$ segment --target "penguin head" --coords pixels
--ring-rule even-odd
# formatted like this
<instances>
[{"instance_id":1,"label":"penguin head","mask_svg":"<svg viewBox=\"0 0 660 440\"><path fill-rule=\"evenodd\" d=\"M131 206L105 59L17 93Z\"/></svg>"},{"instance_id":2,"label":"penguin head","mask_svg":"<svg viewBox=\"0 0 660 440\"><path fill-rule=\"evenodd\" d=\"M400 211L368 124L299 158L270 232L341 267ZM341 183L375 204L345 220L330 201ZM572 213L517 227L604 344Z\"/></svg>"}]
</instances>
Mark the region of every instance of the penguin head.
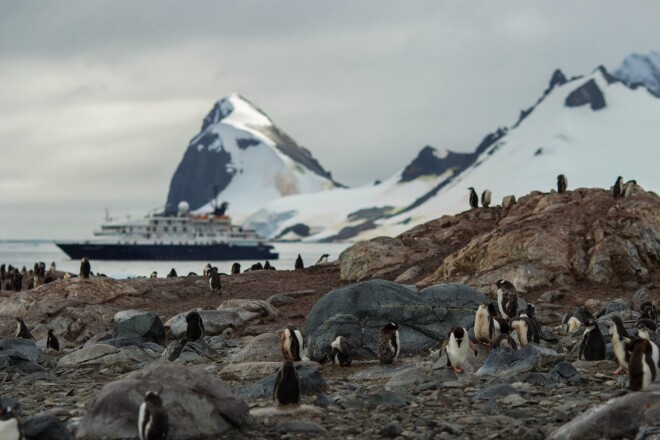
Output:
<instances>
[{"instance_id":1,"label":"penguin head","mask_svg":"<svg viewBox=\"0 0 660 440\"><path fill-rule=\"evenodd\" d=\"M159 394L155 391L147 391L145 394L144 400L147 404L155 406L162 406L162 400Z\"/></svg>"},{"instance_id":2,"label":"penguin head","mask_svg":"<svg viewBox=\"0 0 660 440\"><path fill-rule=\"evenodd\" d=\"M49 329L48 331L48 335L54 337L54 333L53 329Z\"/></svg>"},{"instance_id":3,"label":"penguin head","mask_svg":"<svg viewBox=\"0 0 660 440\"><path fill-rule=\"evenodd\" d=\"M11 406L7 405L8 406L0 406L0 421L6 421L16 417L16 413L14 411Z\"/></svg>"},{"instance_id":4,"label":"penguin head","mask_svg":"<svg viewBox=\"0 0 660 440\"><path fill-rule=\"evenodd\" d=\"M459 344L460 345L461 344L463 339L465 335L465 331L463 328L459 327L455 327L450 330L450 337L452 333Z\"/></svg>"},{"instance_id":5,"label":"penguin head","mask_svg":"<svg viewBox=\"0 0 660 440\"><path fill-rule=\"evenodd\" d=\"M397 324L392 322L390 322L384 326L383 330L388 331L397 331L399 328Z\"/></svg>"},{"instance_id":6,"label":"penguin head","mask_svg":"<svg viewBox=\"0 0 660 440\"><path fill-rule=\"evenodd\" d=\"M191 311L186 317L186 322L188 323L197 321L201 319L201 317L198 312L194 311Z\"/></svg>"},{"instance_id":7,"label":"penguin head","mask_svg":"<svg viewBox=\"0 0 660 440\"><path fill-rule=\"evenodd\" d=\"M473 191L475 191L473 187L469 187L468 190L472 192Z\"/></svg>"}]
</instances>

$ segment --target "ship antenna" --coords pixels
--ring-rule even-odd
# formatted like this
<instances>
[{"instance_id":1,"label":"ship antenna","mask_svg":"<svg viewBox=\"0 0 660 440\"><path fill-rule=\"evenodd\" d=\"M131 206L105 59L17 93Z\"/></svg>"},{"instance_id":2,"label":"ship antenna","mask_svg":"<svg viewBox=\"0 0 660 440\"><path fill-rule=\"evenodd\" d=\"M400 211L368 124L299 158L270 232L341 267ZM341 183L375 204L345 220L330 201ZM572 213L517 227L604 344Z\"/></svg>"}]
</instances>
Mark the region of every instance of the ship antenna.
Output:
<instances>
[{"instance_id":1,"label":"ship antenna","mask_svg":"<svg viewBox=\"0 0 660 440\"><path fill-rule=\"evenodd\" d=\"M108 208L104 208L105 212L105 220L106 222L110 222L111 220L110 213Z\"/></svg>"}]
</instances>

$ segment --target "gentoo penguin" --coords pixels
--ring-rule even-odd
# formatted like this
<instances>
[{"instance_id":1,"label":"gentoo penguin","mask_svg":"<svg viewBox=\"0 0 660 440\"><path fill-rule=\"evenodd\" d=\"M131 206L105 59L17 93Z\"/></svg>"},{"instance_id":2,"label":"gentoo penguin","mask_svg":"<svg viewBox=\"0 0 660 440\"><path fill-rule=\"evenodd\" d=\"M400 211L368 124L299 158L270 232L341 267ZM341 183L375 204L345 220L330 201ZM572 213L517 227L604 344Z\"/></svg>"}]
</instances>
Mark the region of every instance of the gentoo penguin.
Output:
<instances>
[{"instance_id":1,"label":"gentoo penguin","mask_svg":"<svg viewBox=\"0 0 660 440\"><path fill-rule=\"evenodd\" d=\"M470 208L473 209L478 207L478 203L479 199L475 190L473 187L469 187L468 189L470 192L469 200Z\"/></svg>"},{"instance_id":2,"label":"gentoo penguin","mask_svg":"<svg viewBox=\"0 0 660 440\"><path fill-rule=\"evenodd\" d=\"M192 271L188 273L187 276L188 277L196 277L199 275L195 274L197 273Z\"/></svg>"},{"instance_id":3,"label":"gentoo penguin","mask_svg":"<svg viewBox=\"0 0 660 440\"><path fill-rule=\"evenodd\" d=\"M377 351L378 357L381 364L390 364L397 359L400 351L400 341L398 327L397 323L388 323L381 329L378 340Z\"/></svg>"},{"instance_id":4,"label":"gentoo penguin","mask_svg":"<svg viewBox=\"0 0 660 440\"><path fill-rule=\"evenodd\" d=\"M301 361L301 353L304 346L302 335L300 331L294 326L289 324L285 328L281 336L281 349L285 360L292 361Z\"/></svg>"},{"instance_id":5,"label":"gentoo penguin","mask_svg":"<svg viewBox=\"0 0 660 440\"><path fill-rule=\"evenodd\" d=\"M493 334L495 329L492 317L491 317L486 303L481 303L475 315L474 334L477 342L487 346L490 346L494 338Z\"/></svg>"},{"instance_id":6,"label":"gentoo penguin","mask_svg":"<svg viewBox=\"0 0 660 440\"><path fill-rule=\"evenodd\" d=\"M487 306L488 307L488 311L493 321L493 325L494 329L493 334L493 339L502 334L509 334L511 330L507 319L503 318L499 315L495 306L493 303L489 302Z\"/></svg>"},{"instance_id":7,"label":"gentoo penguin","mask_svg":"<svg viewBox=\"0 0 660 440\"><path fill-rule=\"evenodd\" d=\"M656 306L652 302L648 301L641 304L640 309L641 314L640 319L649 319L653 321L653 322L657 322L657 315Z\"/></svg>"},{"instance_id":8,"label":"gentoo penguin","mask_svg":"<svg viewBox=\"0 0 660 440\"><path fill-rule=\"evenodd\" d=\"M487 189L482 192L481 199L481 203L484 208L488 208L491 202L491 200L492 192Z\"/></svg>"},{"instance_id":9,"label":"gentoo penguin","mask_svg":"<svg viewBox=\"0 0 660 440\"><path fill-rule=\"evenodd\" d=\"M581 327L582 323L579 319L575 317L571 317L568 321L566 325L567 325L567 332L570 333L574 332L576 330Z\"/></svg>"},{"instance_id":10,"label":"gentoo penguin","mask_svg":"<svg viewBox=\"0 0 660 440\"><path fill-rule=\"evenodd\" d=\"M235 262L232 266L231 269L231 273L232 275L236 274L240 274L241 266L239 263Z\"/></svg>"},{"instance_id":11,"label":"gentoo penguin","mask_svg":"<svg viewBox=\"0 0 660 440\"><path fill-rule=\"evenodd\" d=\"M599 360L606 360L606 344L597 322L590 319L584 323L585 329L579 351L578 359L590 361Z\"/></svg>"},{"instance_id":12,"label":"gentoo penguin","mask_svg":"<svg viewBox=\"0 0 660 440\"><path fill-rule=\"evenodd\" d=\"M264 270L271 270L273 269L268 260L267 259L263 267Z\"/></svg>"},{"instance_id":13,"label":"gentoo penguin","mask_svg":"<svg viewBox=\"0 0 660 440\"><path fill-rule=\"evenodd\" d=\"M321 264L327 263L328 262L329 254L324 254L317 260L316 265Z\"/></svg>"},{"instance_id":14,"label":"gentoo penguin","mask_svg":"<svg viewBox=\"0 0 660 440\"><path fill-rule=\"evenodd\" d=\"M222 292L222 286L221 282L220 277L217 271L213 269L211 269L208 276L209 280L209 284L212 292L216 292L219 294L223 293Z\"/></svg>"},{"instance_id":15,"label":"gentoo penguin","mask_svg":"<svg viewBox=\"0 0 660 440\"><path fill-rule=\"evenodd\" d=\"M561 174L557 176L557 189L558 193L565 193L567 189L567 179L565 175Z\"/></svg>"},{"instance_id":16,"label":"gentoo penguin","mask_svg":"<svg viewBox=\"0 0 660 440\"><path fill-rule=\"evenodd\" d=\"M637 334L639 338L646 339L651 343L652 353L652 357L655 365L660 367L660 351L657 346L654 342L650 340L649 333L649 329L642 323L637 323L636 326L638 331Z\"/></svg>"},{"instance_id":17,"label":"gentoo penguin","mask_svg":"<svg viewBox=\"0 0 660 440\"><path fill-rule=\"evenodd\" d=\"M501 334L494 340L493 344L493 348L502 347L507 347L513 349L511 350L516 350L518 349L517 345L515 341L510 335L506 334Z\"/></svg>"},{"instance_id":18,"label":"gentoo penguin","mask_svg":"<svg viewBox=\"0 0 660 440\"><path fill-rule=\"evenodd\" d=\"M618 198L623 196L623 190L624 192L623 183L623 178L619 175L613 187L613 194L614 198Z\"/></svg>"},{"instance_id":19,"label":"gentoo penguin","mask_svg":"<svg viewBox=\"0 0 660 440\"><path fill-rule=\"evenodd\" d=\"M521 317L525 317L528 319L531 326L534 334L540 339L541 334L542 330L540 325L536 319L535 314L535 307L532 303L528 303L526 309L520 315ZM534 341L537 342L539 341Z\"/></svg>"},{"instance_id":20,"label":"gentoo penguin","mask_svg":"<svg viewBox=\"0 0 660 440\"><path fill-rule=\"evenodd\" d=\"M516 331L521 347L525 346L531 342L538 343L540 342L539 335L535 330L534 327L528 318L524 317L517 317L511 320L510 324L512 331Z\"/></svg>"},{"instance_id":21,"label":"gentoo penguin","mask_svg":"<svg viewBox=\"0 0 660 440\"><path fill-rule=\"evenodd\" d=\"M258 263L253 264L250 269L252 271L263 270L263 267L261 263L260 262L256 262Z\"/></svg>"},{"instance_id":22,"label":"gentoo penguin","mask_svg":"<svg viewBox=\"0 0 660 440\"><path fill-rule=\"evenodd\" d=\"M7 440L24 440L21 422L17 415L12 408L13 407L6 405L8 406L0 406L0 439Z\"/></svg>"},{"instance_id":23,"label":"gentoo penguin","mask_svg":"<svg viewBox=\"0 0 660 440\"><path fill-rule=\"evenodd\" d=\"M451 365L458 374L463 372L462 368L471 352L475 355L477 354L476 348L469 339L467 331L461 327L453 327L450 330L441 348L441 352L445 351L448 357L448 365Z\"/></svg>"},{"instance_id":24,"label":"gentoo penguin","mask_svg":"<svg viewBox=\"0 0 660 440\"><path fill-rule=\"evenodd\" d=\"M304 264L300 254L299 253L295 261L295 266L294 266L296 270L304 269Z\"/></svg>"},{"instance_id":25,"label":"gentoo penguin","mask_svg":"<svg viewBox=\"0 0 660 440\"><path fill-rule=\"evenodd\" d=\"M156 271L153 271L150 276L151 280L152 279L158 278L156 277L158 276Z\"/></svg>"},{"instance_id":26,"label":"gentoo penguin","mask_svg":"<svg viewBox=\"0 0 660 440\"><path fill-rule=\"evenodd\" d=\"M637 184L636 180L629 180L624 184L623 189L623 197L630 197L632 194L634 189L637 185Z\"/></svg>"},{"instance_id":27,"label":"gentoo penguin","mask_svg":"<svg viewBox=\"0 0 660 440\"><path fill-rule=\"evenodd\" d=\"M656 331L657 329L657 325L655 321L647 318L641 318L635 323L635 327L638 327L643 324L645 327L652 331Z\"/></svg>"},{"instance_id":28,"label":"gentoo penguin","mask_svg":"<svg viewBox=\"0 0 660 440\"><path fill-rule=\"evenodd\" d=\"M172 268L169 273L168 272L167 278L173 277L177 277L178 276L176 271L175 268Z\"/></svg>"},{"instance_id":29,"label":"gentoo penguin","mask_svg":"<svg viewBox=\"0 0 660 440\"><path fill-rule=\"evenodd\" d=\"M53 261L50 266L49 271L52 272L56 272L56 263Z\"/></svg>"},{"instance_id":30,"label":"gentoo penguin","mask_svg":"<svg viewBox=\"0 0 660 440\"><path fill-rule=\"evenodd\" d=\"M88 259L86 258L82 258L80 265L80 271L79 276L82 278L89 278L91 270L91 265Z\"/></svg>"},{"instance_id":31,"label":"gentoo penguin","mask_svg":"<svg viewBox=\"0 0 660 440\"><path fill-rule=\"evenodd\" d=\"M333 365L337 364L342 367L346 366L350 366L352 362L351 355L351 350L347 338L342 336L338 336L331 344L332 352L332 359Z\"/></svg>"},{"instance_id":32,"label":"gentoo penguin","mask_svg":"<svg viewBox=\"0 0 660 440\"><path fill-rule=\"evenodd\" d=\"M19 292L22 290L23 278L23 274L17 271L13 274L13 289L15 292Z\"/></svg>"},{"instance_id":33,"label":"gentoo penguin","mask_svg":"<svg viewBox=\"0 0 660 440\"><path fill-rule=\"evenodd\" d=\"M280 406L287 405L297 405L300 401L300 384L296 370L291 361L285 361L278 373L275 383L273 397L277 401Z\"/></svg>"},{"instance_id":34,"label":"gentoo penguin","mask_svg":"<svg viewBox=\"0 0 660 440\"><path fill-rule=\"evenodd\" d=\"M60 347L59 342L57 338L54 334L54 333L53 329L49 329L48 332L46 344L46 347L52 349L56 351L60 351Z\"/></svg>"},{"instance_id":35,"label":"gentoo penguin","mask_svg":"<svg viewBox=\"0 0 660 440\"><path fill-rule=\"evenodd\" d=\"M628 340L627 349L630 353L628 366L629 384L628 389L635 391L649 391L651 383L655 380L657 365L652 358L652 349L651 340L641 339Z\"/></svg>"},{"instance_id":36,"label":"gentoo penguin","mask_svg":"<svg viewBox=\"0 0 660 440\"><path fill-rule=\"evenodd\" d=\"M498 288L497 293L497 300L499 309L501 316L507 319L511 319L517 315L517 305L518 301L517 292L513 284L506 280L500 279L495 282L496 287Z\"/></svg>"},{"instance_id":37,"label":"gentoo penguin","mask_svg":"<svg viewBox=\"0 0 660 440\"><path fill-rule=\"evenodd\" d=\"M611 335L612 349L618 362L619 366L612 374L619 374L627 370L628 364L626 360L626 354L624 338L629 338L629 336L620 317L615 315L612 319L613 324L610 326L609 333Z\"/></svg>"},{"instance_id":38,"label":"gentoo penguin","mask_svg":"<svg viewBox=\"0 0 660 440\"><path fill-rule=\"evenodd\" d=\"M186 317L187 327L186 334L186 338L190 341L194 341L204 337L204 328L203 321L199 313L195 311L191 311Z\"/></svg>"},{"instance_id":39,"label":"gentoo penguin","mask_svg":"<svg viewBox=\"0 0 660 440\"><path fill-rule=\"evenodd\" d=\"M210 263L207 263L203 270L203 276L208 277L211 270L212 270L212 265L211 267Z\"/></svg>"},{"instance_id":40,"label":"gentoo penguin","mask_svg":"<svg viewBox=\"0 0 660 440\"><path fill-rule=\"evenodd\" d=\"M162 400L158 393L154 391L148 391L145 395L144 400L139 409L138 427L140 440L163 440L167 438L169 427L167 412L163 406Z\"/></svg>"},{"instance_id":41,"label":"gentoo penguin","mask_svg":"<svg viewBox=\"0 0 660 440\"><path fill-rule=\"evenodd\" d=\"M28 329L26 325L23 320L23 319L17 317L16 319L17 325L17 331L15 337L16 338L31 339L35 339Z\"/></svg>"}]
</instances>

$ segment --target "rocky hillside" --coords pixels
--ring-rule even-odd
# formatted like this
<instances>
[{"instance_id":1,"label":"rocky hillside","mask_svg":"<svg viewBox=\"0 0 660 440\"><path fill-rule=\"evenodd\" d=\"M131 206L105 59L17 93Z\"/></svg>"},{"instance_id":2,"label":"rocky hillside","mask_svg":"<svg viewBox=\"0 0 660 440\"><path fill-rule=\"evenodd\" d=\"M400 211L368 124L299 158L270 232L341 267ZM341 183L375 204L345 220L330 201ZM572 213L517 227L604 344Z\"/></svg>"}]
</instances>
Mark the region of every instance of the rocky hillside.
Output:
<instances>
[{"instance_id":1,"label":"rocky hillside","mask_svg":"<svg viewBox=\"0 0 660 440\"><path fill-rule=\"evenodd\" d=\"M495 280L502 278L512 281L518 289L530 291L581 284L610 289L623 288L630 289L660 281L660 196L637 187L630 197L614 199L611 191L600 189L579 189L562 194L534 192L522 198L508 209L500 207L473 209L454 216L445 216L416 227L394 238L381 237L359 243L346 250L340 257L342 279L352 281L381 278L422 286L445 282L459 282L488 290Z\"/></svg>"}]
</instances>

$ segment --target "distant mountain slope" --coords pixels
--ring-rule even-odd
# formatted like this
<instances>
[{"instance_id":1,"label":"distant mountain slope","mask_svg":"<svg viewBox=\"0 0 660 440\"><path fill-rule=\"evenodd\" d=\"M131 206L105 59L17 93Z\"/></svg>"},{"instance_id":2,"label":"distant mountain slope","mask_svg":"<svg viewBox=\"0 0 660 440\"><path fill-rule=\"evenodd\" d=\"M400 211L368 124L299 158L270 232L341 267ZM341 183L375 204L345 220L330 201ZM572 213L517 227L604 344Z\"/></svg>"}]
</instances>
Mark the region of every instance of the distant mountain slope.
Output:
<instances>
[{"instance_id":1,"label":"distant mountain slope","mask_svg":"<svg viewBox=\"0 0 660 440\"><path fill-rule=\"evenodd\" d=\"M283 196L321 191L340 186L309 152L277 127L265 114L240 95L234 94L217 102L204 120L200 133L192 139L171 181L167 202L166 211L174 213L179 202L184 200L188 202L193 210L208 211L212 209L210 201L214 196L218 202L229 201L232 216L239 222L269 202Z\"/></svg>"},{"instance_id":2,"label":"distant mountain slope","mask_svg":"<svg viewBox=\"0 0 660 440\"><path fill-rule=\"evenodd\" d=\"M660 97L660 52L653 51L648 54L639 54L635 53L630 55L623 60L621 64L614 69L613 75L620 79L628 85L643 85L656 96Z\"/></svg>"}]
</instances>

